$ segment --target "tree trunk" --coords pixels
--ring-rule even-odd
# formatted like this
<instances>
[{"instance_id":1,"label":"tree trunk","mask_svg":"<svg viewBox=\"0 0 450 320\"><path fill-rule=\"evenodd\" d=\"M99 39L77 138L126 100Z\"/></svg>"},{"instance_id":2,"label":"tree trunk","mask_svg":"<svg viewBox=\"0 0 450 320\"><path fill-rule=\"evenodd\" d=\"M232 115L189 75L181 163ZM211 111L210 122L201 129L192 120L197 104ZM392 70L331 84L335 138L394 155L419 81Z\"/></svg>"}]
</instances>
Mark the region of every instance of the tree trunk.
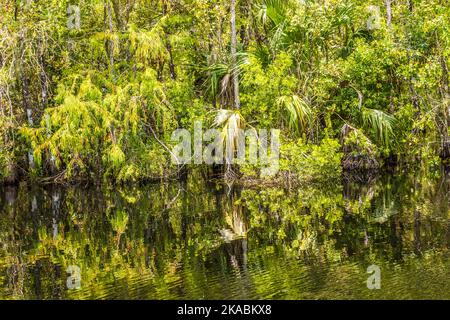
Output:
<instances>
[{"instance_id":1,"label":"tree trunk","mask_svg":"<svg viewBox=\"0 0 450 320\"><path fill-rule=\"evenodd\" d=\"M29 89L29 80L26 75L24 69L23 65L22 68L22 92L23 104L26 114L28 123L31 128L34 124L33 119L33 114L30 103L29 98L30 94ZM34 157L31 148L28 152L28 157L29 167L33 169L35 168Z\"/></svg>"},{"instance_id":2,"label":"tree trunk","mask_svg":"<svg viewBox=\"0 0 450 320\"><path fill-rule=\"evenodd\" d=\"M172 79L175 80L177 79L177 73L176 75L175 65L173 59L172 48L170 42L170 40L167 40L166 48L169 54L169 67ZM166 33L166 37L169 37L168 33L167 35Z\"/></svg>"},{"instance_id":3,"label":"tree trunk","mask_svg":"<svg viewBox=\"0 0 450 320\"><path fill-rule=\"evenodd\" d=\"M231 0L231 50L232 60L233 76L234 106L236 109L240 109L239 86L239 82L237 66L237 48L236 25L236 0Z\"/></svg>"},{"instance_id":4,"label":"tree trunk","mask_svg":"<svg viewBox=\"0 0 450 320\"><path fill-rule=\"evenodd\" d=\"M41 96L42 110L46 109L48 102L48 81L47 75L45 71L44 50L42 47L40 39L38 42L38 59L40 71L41 91ZM49 161L50 173L53 174L56 169L55 159L52 153L49 151L50 157ZM47 126L47 137L50 137L50 132L49 117L47 114L46 118Z\"/></svg>"},{"instance_id":5,"label":"tree trunk","mask_svg":"<svg viewBox=\"0 0 450 320\"><path fill-rule=\"evenodd\" d=\"M109 55L109 60L111 76L113 77L114 75L114 46L115 46L114 42L112 38L114 32L112 16L112 11L111 6L108 0L106 0L105 3L106 9L105 7L107 21L105 21L109 30L110 39L108 39L108 48L107 48Z\"/></svg>"},{"instance_id":6,"label":"tree trunk","mask_svg":"<svg viewBox=\"0 0 450 320\"><path fill-rule=\"evenodd\" d=\"M441 95L443 100L447 105L444 105L443 113L442 144L442 148L441 157L445 160L450 159L450 138L448 128L450 121L450 105L448 105L448 102L450 98L449 82L448 78L448 74L449 74L447 65L445 57L442 54L440 57L441 62L442 74Z\"/></svg>"},{"instance_id":7,"label":"tree trunk","mask_svg":"<svg viewBox=\"0 0 450 320\"><path fill-rule=\"evenodd\" d=\"M391 0L385 0L386 9L387 15L387 25L389 29L391 27L392 17Z\"/></svg>"},{"instance_id":8,"label":"tree trunk","mask_svg":"<svg viewBox=\"0 0 450 320\"><path fill-rule=\"evenodd\" d=\"M125 4L123 6L120 2L120 0L112 0L112 4L115 16L115 18L119 31L123 33L126 31L129 19L130 14L134 6L135 0L127 0Z\"/></svg>"},{"instance_id":9,"label":"tree trunk","mask_svg":"<svg viewBox=\"0 0 450 320\"><path fill-rule=\"evenodd\" d=\"M129 18L135 3L135 0L126 0L124 4L122 0L111 0L113 13L115 18L117 28L119 33L125 34L127 31ZM117 45L119 49L120 54L120 58L123 59L130 60L131 56L130 49L130 39L126 38L118 41Z\"/></svg>"},{"instance_id":10,"label":"tree trunk","mask_svg":"<svg viewBox=\"0 0 450 320\"><path fill-rule=\"evenodd\" d=\"M411 12L413 12L413 0L408 0L408 5L410 13Z\"/></svg>"},{"instance_id":11,"label":"tree trunk","mask_svg":"<svg viewBox=\"0 0 450 320\"><path fill-rule=\"evenodd\" d=\"M47 105L48 101L48 85L47 76L45 72L45 67L44 56L42 45L40 40L38 40L38 59L40 71L41 91L42 106L44 110L45 109Z\"/></svg>"}]
</instances>

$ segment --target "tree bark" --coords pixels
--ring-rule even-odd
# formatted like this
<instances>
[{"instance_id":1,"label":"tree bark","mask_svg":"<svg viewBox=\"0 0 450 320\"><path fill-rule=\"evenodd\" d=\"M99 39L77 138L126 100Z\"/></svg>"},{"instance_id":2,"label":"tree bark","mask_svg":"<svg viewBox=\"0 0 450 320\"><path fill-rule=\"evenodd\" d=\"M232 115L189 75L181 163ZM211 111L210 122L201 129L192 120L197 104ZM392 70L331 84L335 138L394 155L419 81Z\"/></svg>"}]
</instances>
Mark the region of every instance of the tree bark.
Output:
<instances>
[{"instance_id":1,"label":"tree bark","mask_svg":"<svg viewBox=\"0 0 450 320\"><path fill-rule=\"evenodd\" d=\"M236 0L231 0L231 49L233 76L234 106L236 109L240 109L239 86L239 82L237 66L237 48L236 25Z\"/></svg>"},{"instance_id":2,"label":"tree bark","mask_svg":"<svg viewBox=\"0 0 450 320\"><path fill-rule=\"evenodd\" d=\"M107 21L105 21L109 30L110 39L108 39L108 46L109 60L111 76L113 77L114 73L114 46L115 46L114 42L112 38L114 31L112 16L112 11L111 6L108 0L106 0L105 3L106 9L105 7Z\"/></svg>"},{"instance_id":3,"label":"tree bark","mask_svg":"<svg viewBox=\"0 0 450 320\"><path fill-rule=\"evenodd\" d=\"M387 15L387 25L389 29L391 27L392 17L391 0L385 0L386 9Z\"/></svg>"},{"instance_id":4,"label":"tree bark","mask_svg":"<svg viewBox=\"0 0 450 320\"><path fill-rule=\"evenodd\" d=\"M128 23L130 14L134 6L135 0L127 0L125 4L123 6L120 2L120 0L112 0L112 4L115 15L115 19L119 30L121 32L125 32L127 28Z\"/></svg>"},{"instance_id":5,"label":"tree bark","mask_svg":"<svg viewBox=\"0 0 450 320\"><path fill-rule=\"evenodd\" d=\"M41 93L42 110L46 109L48 102L48 80L47 75L45 71L44 49L40 40L38 40L38 59L40 71ZM53 174L56 169L55 159L52 153L49 152L50 157L48 161L49 161L50 173ZM51 134L50 132L49 117L47 114L46 118L47 126L47 137L49 138Z\"/></svg>"},{"instance_id":6,"label":"tree bark","mask_svg":"<svg viewBox=\"0 0 450 320\"><path fill-rule=\"evenodd\" d=\"M450 138L448 128L450 121L450 106L448 102L450 98L449 81L448 75L449 75L448 69L445 57L441 54L440 59L442 71L442 77L441 92L442 98L447 104L447 105L444 105L443 116L443 124L442 133L443 137L441 157L446 160L450 158Z\"/></svg>"},{"instance_id":7,"label":"tree bark","mask_svg":"<svg viewBox=\"0 0 450 320\"><path fill-rule=\"evenodd\" d=\"M169 54L169 67L172 79L175 80L177 79L177 73L176 75L175 65L173 60L172 47L170 43L170 40L167 40L166 48ZM168 36L170 35L166 34L167 37L170 37Z\"/></svg>"},{"instance_id":8,"label":"tree bark","mask_svg":"<svg viewBox=\"0 0 450 320\"><path fill-rule=\"evenodd\" d=\"M45 67L44 56L42 45L40 40L38 40L38 53L39 51L38 59L40 71L41 91L41 99L43 109L45 109L47 105L48 101L48 85L47 76L45 71Z\"/></svg>"},{"instance_id":9,"label":"tree bark","mask_svg":"<svg viewBox=\"0 0 450 320\"><path fill-rule=\"evenodd\" d=\"M30 94L29 87L29 80L26 74L25 73L23 65L22 66L22 94L23 104L25 111L28 123L30 127L34 125L32 108L31 107L29 99ZM28 157L29 167L33 169L35 168L34 157L31 148L28 152Z\"/></svg>"}]
</instances>

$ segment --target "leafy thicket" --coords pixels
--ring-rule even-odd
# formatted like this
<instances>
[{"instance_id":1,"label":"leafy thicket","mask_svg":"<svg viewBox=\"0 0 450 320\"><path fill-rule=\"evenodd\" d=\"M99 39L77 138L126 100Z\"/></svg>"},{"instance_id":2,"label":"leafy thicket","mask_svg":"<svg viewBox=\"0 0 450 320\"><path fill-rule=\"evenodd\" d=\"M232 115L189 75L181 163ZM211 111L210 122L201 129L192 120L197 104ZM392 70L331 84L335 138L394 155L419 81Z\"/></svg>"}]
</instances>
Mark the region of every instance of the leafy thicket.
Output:
<instances>
[{"instance_id":1,"label":"leafy thicket","mask_svg":"<svg viewBox=\"0 0 450 320\"><path fill-rule=\"evenodd\" d=\"M176 174L179 168L170 162L171 132L177 128L193 129L194 120L204 120L207 126L221 125L226 140L232 141L235 137L226 135L229 127L280 128L283 136L282 169L308 176L340 171L339 161L348 169L376 168L393 159L403 163L435 164L439 156L446 161L450 157L449 120L449 81L448 77L450 28L450 9L446 0L371 1L361 0L239 0L236 7L237 54L232 56L231 0L136 0L26 1L4 0L0 7L0 177L9 182L23 176L35 176L52 180L101 179L120 181L166 178ZM68 27L68 5L77 5L80 9L80 27ZM238 76L240 105L235 104L236 89L233 82ZM380 16L371 16L370 5L380 7ZM217 114L228 114L227 121L217 123Z\"/></svg>"}]
</instances>

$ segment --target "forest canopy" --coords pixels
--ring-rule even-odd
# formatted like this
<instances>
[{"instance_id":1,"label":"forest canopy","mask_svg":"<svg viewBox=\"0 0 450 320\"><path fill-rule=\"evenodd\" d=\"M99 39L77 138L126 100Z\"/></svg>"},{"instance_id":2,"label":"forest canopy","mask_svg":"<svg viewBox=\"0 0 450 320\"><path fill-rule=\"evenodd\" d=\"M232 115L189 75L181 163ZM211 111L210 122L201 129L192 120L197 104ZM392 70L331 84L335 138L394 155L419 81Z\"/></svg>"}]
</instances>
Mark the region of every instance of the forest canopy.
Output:
<instances>
[{"instance_id":1,"label":"forest canopy","mask_svg":"<svg viewBox=\"0 0 450 320\"><path fill-rule=\"evenodd\" d=\"M337 176L343 170L374 170L393 165L434 167L450 158L449 122L450 118L449 62L450 56L450 7L447 0L92 0L2 0L0 9L0 181L10 183L25 179L38 179L42 181L77 181L81 180L125 182L171 178L195 166L181 167L171 162L172 132L178 128L193 129L194 121L202 121L206 127L237 125L243 128L276 128L281 130L280 176L293 175L306 180ZM261 169L258 164L245 164L233 169L239 176L259 178ZM229 116L218 124L217 116L224 109Z\"/></svg>"}]
</instances>

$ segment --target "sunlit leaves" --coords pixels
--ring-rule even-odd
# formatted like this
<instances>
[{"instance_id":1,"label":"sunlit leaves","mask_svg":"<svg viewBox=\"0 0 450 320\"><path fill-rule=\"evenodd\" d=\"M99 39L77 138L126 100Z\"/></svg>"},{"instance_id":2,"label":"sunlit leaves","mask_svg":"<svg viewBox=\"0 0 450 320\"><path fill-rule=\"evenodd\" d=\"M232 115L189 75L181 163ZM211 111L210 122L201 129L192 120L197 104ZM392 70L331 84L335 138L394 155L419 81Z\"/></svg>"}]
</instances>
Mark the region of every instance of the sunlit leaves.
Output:
<instances>
[{"instance_id":1,"label":"sunlit leaves","mask_svg":"<svg viewBox=\"0 0 450 320\"><path fill-rule=\"evenodd\" d=\"M310 124L312 120L312 111L309 105L302 99L297 95L293 95L291 96L282 96L277 99L277 103L283 108L285 108L287 116L288 124L290 129L299 132L305 131Z\"/></svg>"},{"instance_id":2,"label":"sunlit leaves","mask_svg":"<svg viewBox=\"0 0 450 320\"><path fill-rule=\"evenodd\" d=\"M388 145L393 137L393 127L395 119L390 115L380 110L364 108L362 112L363 121L364 125L374 132L375 132L377 139L383 143L383 144Z\"/></svg>"}]
</instances>

